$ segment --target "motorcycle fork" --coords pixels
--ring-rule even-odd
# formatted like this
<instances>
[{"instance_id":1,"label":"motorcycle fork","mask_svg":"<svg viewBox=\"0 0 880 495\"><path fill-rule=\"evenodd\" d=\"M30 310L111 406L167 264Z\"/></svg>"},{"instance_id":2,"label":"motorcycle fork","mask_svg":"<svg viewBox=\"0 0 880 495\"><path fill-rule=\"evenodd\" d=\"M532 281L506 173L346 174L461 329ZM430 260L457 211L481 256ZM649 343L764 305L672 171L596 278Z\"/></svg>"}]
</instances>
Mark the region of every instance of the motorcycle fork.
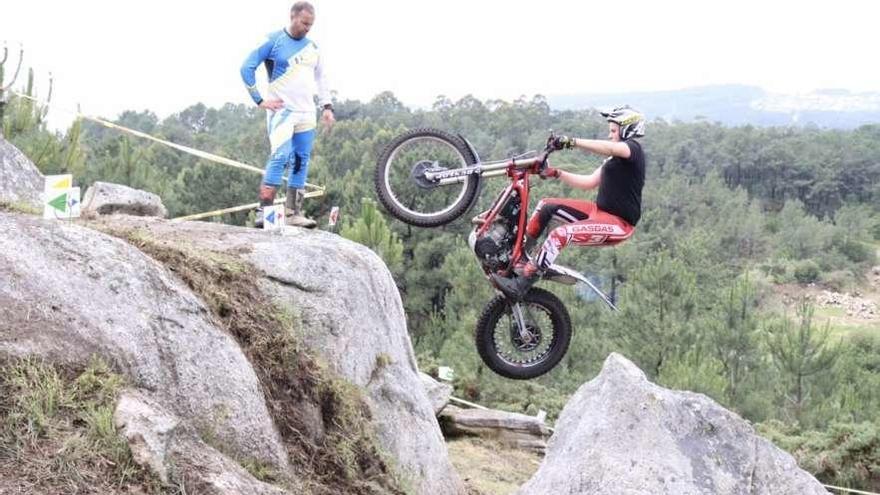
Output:
<instances>
[{"instance_id":1,"label":"motorcycle fork","mask_svg":"<svg viewBox=\"0 0 880 495\"><path fill-rule=\"evenodd\" d=\"M521 341L527 343L531 342L532 335L528 331L520 302L515 302L510 305L512 315L517 325Z\"/></svg>"}]
</instances>

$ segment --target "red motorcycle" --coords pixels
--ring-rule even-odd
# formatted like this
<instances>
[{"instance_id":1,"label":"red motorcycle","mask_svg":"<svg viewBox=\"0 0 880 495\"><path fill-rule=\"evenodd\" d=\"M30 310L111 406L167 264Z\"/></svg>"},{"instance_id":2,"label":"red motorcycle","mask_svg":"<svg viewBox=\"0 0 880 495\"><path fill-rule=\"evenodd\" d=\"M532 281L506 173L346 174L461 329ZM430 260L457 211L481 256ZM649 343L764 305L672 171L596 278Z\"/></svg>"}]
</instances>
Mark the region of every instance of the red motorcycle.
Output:
<instances>
[{"instance_id":1,"label":"red motorcycle","mask_svg":"<svg viewBox=\"0 0 880 495\"><path fill-rule=\"evenodd\" d=\"M548 164L548 158L554 150L552 143L555 136L551 133L543 150L500 161L481 162L475 149L465 138L435 129L426 128L409 131L395 138L380 155L374 177L378 198L391 215L408 224L421 227L436 227L452 222L467 212L478 200L482 178L507 176L511 182L498 196L490 208L474 220L476 225L469 237L469 243L488 279L491 273L509 276L518 261L525 256L524 239L529 210L530 177L539 174ZM478 321L475 335L477 350L488 367L498 374L513 379L531 379L550 371L564 356L569 346L572 332L569 313L561 301L549 291L534 286L521 300L512 300L500 293L486 305ZM569 285L581 282L591 289L613 310L617 310L611 299L579 272L554 264L543 274L543 279Z\"/></svg>"}]
</instances>

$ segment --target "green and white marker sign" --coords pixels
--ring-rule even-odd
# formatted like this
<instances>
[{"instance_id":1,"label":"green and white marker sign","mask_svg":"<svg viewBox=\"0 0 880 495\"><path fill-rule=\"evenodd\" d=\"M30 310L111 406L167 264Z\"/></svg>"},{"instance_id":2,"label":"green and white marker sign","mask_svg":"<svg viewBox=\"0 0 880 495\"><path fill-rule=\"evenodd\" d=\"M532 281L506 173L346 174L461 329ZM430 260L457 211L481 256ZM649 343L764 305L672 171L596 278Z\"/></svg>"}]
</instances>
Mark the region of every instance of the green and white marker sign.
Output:
<instances>
[{"instance_id":1,"label":"green and white marker sign","mask_svg":"<svg viewBox=\"0 0 880 495\"><path fill-rule=\"evenodd\" d=\"M76 188L72 187L72 174L61 175L45 176L44 199L44 206L43 219L66 219L75 218L80 216L80 188Z\"/></svg>"}]
</instances>

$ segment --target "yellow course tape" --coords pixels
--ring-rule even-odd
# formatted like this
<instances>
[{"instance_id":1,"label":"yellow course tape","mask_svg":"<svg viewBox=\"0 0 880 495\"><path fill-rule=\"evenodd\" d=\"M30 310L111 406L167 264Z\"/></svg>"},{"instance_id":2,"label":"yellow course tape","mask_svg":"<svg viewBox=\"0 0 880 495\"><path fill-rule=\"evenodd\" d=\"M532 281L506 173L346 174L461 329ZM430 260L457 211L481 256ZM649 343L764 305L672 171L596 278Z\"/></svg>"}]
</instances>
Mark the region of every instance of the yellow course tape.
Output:
<instances>
[{"instance_id":1,"label":"yellow course tape","mask_svg":"<svg viewBox=\"0 0 880 495\"><path fill-rule=\"evenodd\" d=\"M178 150L213 162L257 173L263 174L264 170L250 165L200 150L161 139L148 134L113 123L100 118L90 116L77 111L66 110L78 117L98 123L106 127L117 130L159 143ZM189 220L208 217L226 213L256 208L258 203L219 210L177 218L173 220ZM313 189L306 193L306 197L322 196L325 190L322 186L306 183L306 188ZM9 92L26 99L49 106L49 102L42 102L31 96L11 90Z\"/></svg>"}]
</instances>

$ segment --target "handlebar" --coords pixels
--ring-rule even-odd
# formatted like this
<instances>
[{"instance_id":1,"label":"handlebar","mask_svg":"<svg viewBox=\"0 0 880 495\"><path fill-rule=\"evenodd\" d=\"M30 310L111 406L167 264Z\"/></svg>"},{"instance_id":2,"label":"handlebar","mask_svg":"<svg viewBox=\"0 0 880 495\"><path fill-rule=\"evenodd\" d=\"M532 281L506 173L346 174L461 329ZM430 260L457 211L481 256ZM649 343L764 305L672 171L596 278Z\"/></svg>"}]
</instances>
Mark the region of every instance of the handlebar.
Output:
<instances>
[{"instance_id":1,"label":"handlebar","mask_svg":"<svg viewBox=\"0 0 880 495\"><path fill-rule=\"evenodd\" d=\"M546 142L544 150L535 158L539 159L539 164L538 171L540 172L548 166L547 160L550 154L556 151L554 144L556 137L555 133L550 130L550 134Z\"/></svg>"}]
</instances>

